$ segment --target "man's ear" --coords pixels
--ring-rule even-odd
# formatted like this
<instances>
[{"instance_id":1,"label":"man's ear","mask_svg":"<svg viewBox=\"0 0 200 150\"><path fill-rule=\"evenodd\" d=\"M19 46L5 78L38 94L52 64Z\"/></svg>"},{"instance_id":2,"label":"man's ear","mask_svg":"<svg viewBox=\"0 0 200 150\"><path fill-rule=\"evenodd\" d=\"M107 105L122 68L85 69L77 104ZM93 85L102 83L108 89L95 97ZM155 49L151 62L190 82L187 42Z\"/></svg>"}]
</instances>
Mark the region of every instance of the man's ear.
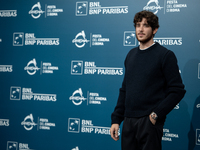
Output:
<instances>
[{"instance_id":1,"label":"man's ear","mask_svg":"<svg viewBox=\"0 0 200 150\"><path fill-rule=\"evenodd\" d=\"M158 29L157 27L155 30L154 28L153 34L155 35Z\"/></svg>"}]
</instances>

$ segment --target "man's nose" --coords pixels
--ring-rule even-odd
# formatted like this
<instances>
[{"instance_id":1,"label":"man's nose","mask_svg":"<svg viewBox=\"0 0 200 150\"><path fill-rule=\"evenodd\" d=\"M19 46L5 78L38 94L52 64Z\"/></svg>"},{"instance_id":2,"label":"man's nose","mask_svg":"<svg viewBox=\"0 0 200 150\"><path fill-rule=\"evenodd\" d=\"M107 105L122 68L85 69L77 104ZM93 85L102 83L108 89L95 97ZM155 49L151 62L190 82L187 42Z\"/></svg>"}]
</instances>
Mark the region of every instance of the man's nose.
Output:
<instances>
[{"instance_id":1,"label":"man's nose","mask_svg":"<svg viewBox=\"0 0 200 150\"><path fill-rule=\"evenodd\" d=\"M143 31L143 26L140 26L139 29L141 31Z\"/></svg>"}]
</instances>

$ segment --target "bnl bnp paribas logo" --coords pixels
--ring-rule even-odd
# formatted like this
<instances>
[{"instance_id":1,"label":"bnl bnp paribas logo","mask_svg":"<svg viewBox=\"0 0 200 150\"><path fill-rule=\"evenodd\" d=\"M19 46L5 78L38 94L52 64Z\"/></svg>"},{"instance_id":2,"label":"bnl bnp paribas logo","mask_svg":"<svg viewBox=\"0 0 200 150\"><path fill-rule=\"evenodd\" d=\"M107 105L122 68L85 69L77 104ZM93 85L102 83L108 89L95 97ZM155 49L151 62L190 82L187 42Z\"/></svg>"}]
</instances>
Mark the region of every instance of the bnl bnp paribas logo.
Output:
<instances>
[{"instance_id":1,"label":"bnl bnp paribas logo","mask_svg":"<svg viewBox=\"0 0 200 150\"><path fill-rule=\"evenodd\" d=\"M43 14L45 14L45 18L48 16L58 16L58 13L63 12L63 9L58 9L57 10L56 5L49 5L45 4L45 11L42 10L42 6L41 6L40 2L36 2L38 3L34 4L29 12L29 13L32 17L32 18L36 19L41 18L39 17Z\"/></svg>"},{"instance_id":2,"label":"bnl bnp paribas logo","mask_svg":"<svg viewBox=\"0 0 200 150\"><path fill-rule=\"evenodd\" d=\"M157 0L150 0L146 3L148 4L142 9L144 10L151 11L155 14L157 14L159 10L163 9L161 8L164 8L159 5L159 1Z\"/></svg>"},{"instance_id":3,"label":"bnl bnp paribas logo","mask_svg":"<svg viewBox=\"0 0 200 150\"><path fill-rule=\"evenodd\" d=\"M72 60L71 63L71 75L80 75L84 74L97 75L123 75L123 68L107 67L97 67L95 63L96 62L92 62L86 61L83 63L83 61L81 60ZM82 65L84 64L84 66Z\"/></svg>"},{"instance_id":4,"label":"bnl bnp paribas logo","mask_svg":"<svg viewBox=\"0 0 200 150\"><path fill-rule=\"evenodd\" d=\"M13 87L15 86L11 87L10 92L10 100L20 100L21 98L21 87Z\"/></svg>"},{"instance_id":5,"label":"bnl bnp paribas logo","mask_svg":"<svg viewBox=\"0 0 200 150\"><path fill-rule=\"evenodd\" d=\"M0 126L9 126L9 119L0 119Z\"/></svg>"},{"instance_id":6,"label":"bnl bnp paribas logo","mask_svg":"<svg viewBox=\"0 0 200 150\"><path fill-rule=\"evenodd\" d=\"M0 17L17 17L17 10L0 10Z\"/></svg>"},{"instance_id":7,"label":"bnl bnp paribas logo","mask_svg":"<svg viewBox=\"0 0 200 150\"><path fill-rule=\"evenodd\" d=\"M126 31L124 32L124 36L123 45L126 46L136 46L137 44L136 36L135 31Z\"/></svg>"},{"instance_id":8,"label":"bnl bnp paribas logo","mask_svg":"<svg viewBox=\"0 0 200 150\"><path fill-rule=\"evenodd\" d=\"M92 121L93 120L88 120L82 119L82 120L79 118L69 118L68 121L68 132L75 133L84 133L104 135L110 135L110 127L97 126L94 125ZM120 136L120 130L119 128L118 133Z\"/></svg>"},{"instance_id":9,"label":"bnl bnp paribas logo","mask_svg":"<svg viewBox=\"0 0 200 150\"><path fill-rule=\"evenodd\" d=\"M24 102L24 100L31 101L31 100L36 101L54 102L58 101L57 100L57 95L55 94L47 94L37 93L33 93L32 88L22 88L22 89L21 91L21 87L17 87L13 86L10 89L10 100L21 100L21 98Z\"/></svg>"},{"instance_id":10,"label":"bnl bnp paribas logo","mask_svg":"<svg viewBox=\"0 0 200 150\"><path fill-rule=\"evenodd\" d=\"M18 142L10 141L8 141L7 144L7 150L18 150Z\"/></svg>"},{"instance_id":11,"label":"bnl bnp paribas logo","mask_svg":"<svg viewBox=\"0 0 200 150\"><path fill-rule=\"evenodd\" d=\"M0 72L12 72L13 70L13 66L11 65L0 65Z\"/></svg>"},{"instance_id":12,"label":"bnl bnp paribas logo","mask_svg":"<svg viewBox=\"0 0 200 150\"><path fill-rule=\"evenodd\" d=\"M28 143L19 143L15 141L8 141L7 144L7 150L35 150L33 149L30 148Z\"/></svg>"},{"instance_id":13,"label":"bnl bnp paribas logo","mask_svg":"<svg viewBox=\"0 0 200 150\"><path fill-rule=\"evenodd\" d=\"M87 16L87 15L89 11L89 15L98 15L103 14L101 15L117 14L115 15L122 14L127 14L128 12L128 6L106 6L102 7L100 3L101 2L89 2L88 4L88 1L79 1L81 2L76 2L76 6L75 15L78 16Z\"/></svg>"},{"instance_id":14,"label":"bnl bnp paribas logo","mask_svg":"<svg viewBox=\"0 0 200 150\"><path fill-rule=\"evenodd\" d=\"M32 45L45 46L51 46L55 45L56 46L60 45L60 43L59 38L37 38L34 33L25 33L25 37L24 34L24 32L14 32L13 35L13 46L22 46L27 45L34 46Z\"/></svg>"}]
</instances>

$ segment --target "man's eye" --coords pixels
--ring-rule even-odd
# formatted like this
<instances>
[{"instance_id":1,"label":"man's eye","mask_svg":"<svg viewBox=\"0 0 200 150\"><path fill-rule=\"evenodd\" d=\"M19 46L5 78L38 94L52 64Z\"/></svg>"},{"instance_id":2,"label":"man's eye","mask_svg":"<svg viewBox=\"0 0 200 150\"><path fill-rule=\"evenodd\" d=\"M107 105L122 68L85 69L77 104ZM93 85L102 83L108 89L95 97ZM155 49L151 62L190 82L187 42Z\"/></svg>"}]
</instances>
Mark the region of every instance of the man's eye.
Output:
<instances>
[{"instance_id":1,"label":"man's eye","mask_svg":"<svg viewBox=\"0 0 200 150\"><path fill-rule=\"evenodd\" d=\"M136 27L140 27L140 24L136 24Z\"/></svg>"}]
</instances>

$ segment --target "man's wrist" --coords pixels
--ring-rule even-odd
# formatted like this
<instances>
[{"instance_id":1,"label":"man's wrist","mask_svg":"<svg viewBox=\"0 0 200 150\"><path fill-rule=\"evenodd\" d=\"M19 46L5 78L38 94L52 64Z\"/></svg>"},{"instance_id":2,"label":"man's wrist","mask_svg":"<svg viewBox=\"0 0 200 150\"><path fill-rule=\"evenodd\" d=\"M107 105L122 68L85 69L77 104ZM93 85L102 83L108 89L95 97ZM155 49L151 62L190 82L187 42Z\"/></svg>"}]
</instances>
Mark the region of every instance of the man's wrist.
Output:
<instances>
[{"instance_id":1,"label":"man's wrist","mask_svg":"<svg viewBox=\"0 0 200 150\"><path fill-rule=\"evenodd\" d=\"M156 120L157 120L158 117L156 113L154 112L153 112L150 114L153 119Z\"/></svg>"}]
</instances>

